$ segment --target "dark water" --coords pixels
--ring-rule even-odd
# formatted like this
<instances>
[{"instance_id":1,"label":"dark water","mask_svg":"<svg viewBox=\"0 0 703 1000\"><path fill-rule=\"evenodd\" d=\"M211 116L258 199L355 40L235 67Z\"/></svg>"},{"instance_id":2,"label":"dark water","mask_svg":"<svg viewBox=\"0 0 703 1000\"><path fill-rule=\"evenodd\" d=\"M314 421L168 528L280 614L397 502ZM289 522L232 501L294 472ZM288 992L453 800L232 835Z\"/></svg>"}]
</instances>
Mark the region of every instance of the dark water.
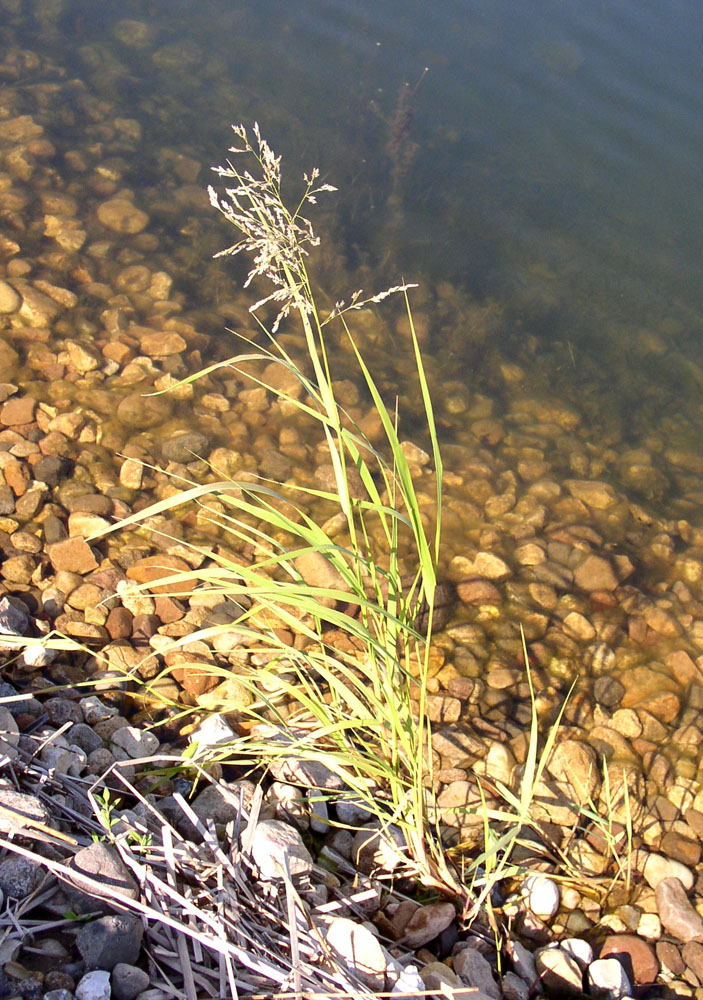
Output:
<instances>
[{"instance_id":1,"label":"dark water","mask_svg":"<svg viewBox=\"0 0 703 1000\"><path fill-rule=\"evenodd\" d=\"M353 288L357 271L375 288L404 274L429 288L435 316L441 312L448 282L452 296L499 312L477 350L470 330L435 322L431 347L440 367L468 383L481 377L487 351L531 361L536 388L555 391L614 421L639 443L655 418L674 422L661 431L696 449L700 432L703 292L699 271L703 248L703 60L703 17L693 0L591 0L446 0L441 5L412 0L337 0L292 3L279 0L203 0L35 3L30 18L21 4L6 0L1 17L27 45L50 53L69 79L74 73L145 129L144 156L129 166L134 187L169 190L158 152L165 145L209 165L222 161L231 122L258 120L292 177L315 164L341 191L323 214ZM186 221L172 213L162 226L162 248L181 258L181 283L195 294L206 285L209 254L226 240L215 221ZM135 40L126 18L146 26L145 38Z\"/></svg>"}]
</instances>

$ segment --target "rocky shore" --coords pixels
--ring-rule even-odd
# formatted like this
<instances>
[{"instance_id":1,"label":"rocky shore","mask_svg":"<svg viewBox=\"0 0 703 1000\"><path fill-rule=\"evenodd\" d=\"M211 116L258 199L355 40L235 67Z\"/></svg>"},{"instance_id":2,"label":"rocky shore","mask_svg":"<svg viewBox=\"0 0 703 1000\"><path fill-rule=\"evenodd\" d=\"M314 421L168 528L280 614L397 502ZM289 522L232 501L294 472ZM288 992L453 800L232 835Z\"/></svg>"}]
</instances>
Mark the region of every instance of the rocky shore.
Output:
<instances>
[{"instance_id":1,"label":"rocky shore","mask_svg":"<svg viewBox=\"0 0 703 1000\"><path fill-rule=\"evenodd\" d=\"M476 852L483 833L476 778L483 779L487 805L500 807L497 783L519 788L531 711L520 630L524 629L541 722L546 728L566 702L558 744L535 795L533 815L542 852L531 868L548 877L494 904L511 931L499 954L483 923L468 934L453 902L408 898L379 877L388 873L373 857L353 887L360 899L346 904L361 846L316 815L306 782L270 781L252 824L249 780L225 770L194 796L170 776L155 784L138 761L181 755L191 734L170 704L183 704L215 719L226 702L232 727L252 695L236 678L265 661L263 652L226 632L210 643L181 641L207 624L226 624L239 612L217 593L159 588L160 578L209 565L192 543L241 560L213 523L217 508L164 518L94 541L96 535L187 482L262 476L325 489L330 483L329 459L304 420L282 401L231 368L156 396L224 352L210 334L227 323L252 333L247 308L216 278L199 293L216 304L193 306L163 245L184 215L197 230L209 215L197 158L164 146L157 166L166 180L161 190L130 184L130 164L142 151L142 126L32 52L12 49L0 65L3 99L0 117L0 611L3 676L0 887L5 897L1 995L60 999L169 997L184 956L172 960L155 918L101 904L92 922L75 921L86 901L65 888L59 867L89 865L91 902L103 881L142 905L154 906L132 848L149 835L157 863L168 870L171 849L153 810L173 827L171 842L194 844L177 877L192 887L196 876L234 853L282 921L288 920L284 857L307 912L339 960L328 967L306 937L306 962L334 978L346 967L368 991L421 989L450 990L472 987L493 998L525 998L533 991L619 997L638 990L679 997L703 995L703 804L699 752L703 731L703 529L699 527L701 455L665 416L634 439L596 406L546 391L529 344L510 364L490 349L501 313L446 286L420 295L417 323L429 353L465 327L482 366L480 388L446 378L438 361L427 364L446 445L444 578L456 589L434 641L429 701L438 817L445 840ZM408 333L402 318L387 326L370 310L354 318L362 347L386 366L388 385L405 392L402 359L388 367ZM356 385L344 377L335 384L339 399L373 442L381 428ZM428 520L434 515L435 476L418 442L404 445ZM86 791L105 774L114 799L111 832L91 813ZM215 996L229 973L193 953L203 979L191 995ZM81 643L84 651L49 649L43 640L53 631ZM272 990L260 968L242 974L251 992ZM55 123L70 118L81 142L62 140ZM279 988L292 988L291 969L281 958ZM643 349L664 356L667 344L650 336ZM265 846L241 843L248 822ZM310 514L324 522L330 513L323 503Z\"/></svg>"}]
</instances>

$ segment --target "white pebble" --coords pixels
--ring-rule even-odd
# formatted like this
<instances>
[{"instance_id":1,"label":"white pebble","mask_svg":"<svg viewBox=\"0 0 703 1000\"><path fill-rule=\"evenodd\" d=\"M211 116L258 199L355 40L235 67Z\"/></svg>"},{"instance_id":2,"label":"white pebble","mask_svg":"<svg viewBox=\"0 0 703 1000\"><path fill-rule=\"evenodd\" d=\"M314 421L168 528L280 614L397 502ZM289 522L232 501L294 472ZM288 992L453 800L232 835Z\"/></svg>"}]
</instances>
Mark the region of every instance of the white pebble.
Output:
<instances>
[{"instance_id":1,"label":"white pebble","mask_svg":"<svg viewBox=\"0 0 703 1000\"><path fill-rule=\"evenodd\" d=\"M87 973L82 977L75 990L75 996L76 1000L110 1000L111 996L110 975L107 971L99 970Z\"/></svg>"},{"instance_id":2,"label":"white pebble","mask_svg":"<svg viewBox=\"0 0 703 1000\"><path fill-rule=\"evenodd\" d=\"M623 997L630 995L632 988L621 962L614 958L598 959L590 965L588 971L588 978L590 986L590 995L600 1000L619 1000Z\"/></svg>"},{"instance_id":3,"label":"white pebble","mask_svg":"<svg viewBox=\"0 0 703 1000\"><path fill-rule=\"evenodd\" d=\"M581 938L568 938L559 942L559 947L574 958L585 968L593 961L594 957L593 950L589 943Z\"/></svg>"},{"instance_id":4,"label":"white pebble","mask_svg":"<svg viewBox=\"0 0 703 1000\"><path fill-rule=\"evenodd\" d=\"M526 877L523 888L527 905L534 915L546 921L554 917L560 906L560 893L557 883L542 874L536 874Z\"/></svg>"}]
</instances>

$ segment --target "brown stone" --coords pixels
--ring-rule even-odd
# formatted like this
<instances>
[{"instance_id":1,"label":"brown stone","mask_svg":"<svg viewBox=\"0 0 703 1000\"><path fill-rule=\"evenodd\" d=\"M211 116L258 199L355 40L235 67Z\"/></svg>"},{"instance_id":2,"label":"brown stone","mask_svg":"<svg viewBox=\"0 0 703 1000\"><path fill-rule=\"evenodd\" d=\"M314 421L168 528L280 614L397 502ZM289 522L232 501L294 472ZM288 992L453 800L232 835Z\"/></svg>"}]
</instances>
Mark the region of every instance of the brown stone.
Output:
<instances>
[{"instance_id":1,"label":"brown stone","mask_svg":"<svg viewBox=\"0 0 703 1000\"><path fill-rule=\"evenodd\" d=\"M703 944L697 941L690 941L684 945L681 954L684 962L687 968L693 971L699 982L703 983Z\"/></svg>"},{"instance_id":2,"label":"brown stone","mask_svg":"<svg viewBox=\"0 0 703 1000\"><path fill-rule=\"evenodd\" d=\"M176 583L170 583L158 584L157 581L171 578L178 574L190 572L192 568L182 559L176 556L166 554L162 554L143 558L128 568L126 572L128 578L140 584L147 584L152 594L168 595L174 593L187 593L197 584L197 578L193 577L183 579Z\"/></svg>"},{"instance_id":3,"label":"brown stone","mask_svg":"<svg viewBox=\"0 0 703 1000\"><path fill-rule=\"evenodd\" d=\"M149 221L148 215L136 207L132 202L125 198L113 198L99 205L97 212L100 222L107 228L113 231L124 234L135 234L141 232L147 225Z\"/></svg>"},{"instance_id":4,"label":"brown stone","mask_svg":"<svg viewBox=\"0 0 703 1000\"><path fill-rule=\"evenodd\" d=\"M91 548L83 538L76 536L56 543L48 547L49 558L56 572L64 570L83 575L97 569L98 563Z\"/></svg>"},{"instance_id":5,"label":"brown stone","mask_svg":"<svg viewBox=\"0 0 703 1000\"><path fill-rule=\"evenodd\" d=\"M658 941L656 944L656 954L663 970L670 972L674 976L681 976L685 969L685 964L682 958L679 948L671 942L665 941Z\"/></svg>"},{"instance_id":6,"label":"brown stone","mask_svg":"<svg viewBox=\"0 0 703 1000\"><path fill-rule=\"evenodd\" d=\"M616 957L624 967L631 983L640 986L654 982L659 972L659 962L653 949L646 941L636 935L630 934L608 935L601 949L600 958Z\"/></svg>"},{"instance_id":7,"label":"brown stone","mask_svg":"<svg viewBox=\"0 0 703 1000\"><path fill-rule=\"evenodd\" d=\"M668 831L662 838L659 850L665 855L680 862L688 867L695 868L701 859L701 847L699 842L689 838L675 831Z\"/></svg>"},{"instance_id":8,"label":"brown stone","mask_svg":"<svg viewBox=\"0 0 703 1000\"><path fill-rule=\"evenodd\" d=\"M16 497L22 496L26 491L31 480L29 468L26 463L12 459L2 466L2 471L6 483L12 490Z\"/></svg>"},{"instance_id":9,"label":"brown stone","mask_svg":"<svg viewBox=\"0 0 703 1000\"><path fill-rule=\"evenodd\" d=\"M703 673L699 667L689 654L683 650L678 650L669 653L665 659L665 663L671 676L681 684L686 685L692 682L698 684L703 683Z\"/></svg>"},{"instance_id":10,"label":"brown stone","mask_svg":"<svg viewBox=\"0 0 703 1000\"><path fill-rule=\"evenodd\" d=\"M614 569L609 559L603 556L591 554L574 570L574 580L577 586L585 591L612 591L617 588L619 581Z\"/></svg>"},{"instance_id":11,"label":"brown stone","mask_svg":"<svg viewBox=\"0 0 703 1000\"><path fill-rule=\"evenodd\" d=\"M28 424L34 420L34 413L37 405L36 400L31 397L14 397L5 402L0 409L0 422L5 426L14 426Z\"/></svg>"},{"instance_id":12,"label":"brown stone","mask_svg":"<svg viewBox=\"0 0 703 1000\"><path fill-rule=\"evenodd\" d=\"M105 625L111 639L116 639L127 638L131 636L133 618L132 613L126 608L121 606L112 609L109 613Z\"/></svg>"},{"instance_id":13,"label":"brown stone","mask_svg":"<svg viewBox=\"0 0 703 1000\"><path fill-rule=\"evenodd\" d=\"M486 579L474 579L460 582L457 586L457 593L459 598L463 603L472 605L495 604L500 604L503 599L501 593L495 585Z\"/></svg>"},{"instance_id":14,"label":"brown stone","mask_svg":"<svg viewBox=\"0 0 703 1000\"><path fill-rule=\"evenodd\" d=\"M185 616L185 607L179 600L162 595L158 595L154 597L155 613L163 624L168 624L179 620Z\"/></svg>"}]
</instances>

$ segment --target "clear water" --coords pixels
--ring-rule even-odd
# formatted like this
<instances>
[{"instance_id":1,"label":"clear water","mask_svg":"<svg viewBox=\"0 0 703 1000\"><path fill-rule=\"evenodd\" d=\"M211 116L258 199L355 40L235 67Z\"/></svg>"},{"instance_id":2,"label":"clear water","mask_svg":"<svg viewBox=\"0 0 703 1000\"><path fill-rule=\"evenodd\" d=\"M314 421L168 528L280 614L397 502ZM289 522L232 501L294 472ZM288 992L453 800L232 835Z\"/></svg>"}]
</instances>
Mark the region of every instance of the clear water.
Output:
<instances>
[{"instance_id":1,"label":"clear water","mask_svg":"<svg viewBox=\"0 0 703 1000\"><path fill-rule=\"evenodd\" d=\"M703 154L703 18L694 0L590 0L444 0L333 0L290 3L283 0L182 0L36 2L32 20L15 0L6 0L1 18L28 47L48 52L69 78L74 73L145 129L144 157L130 164L130 183L167 195L171 178L164 176L158 153L166 145L209 165L221 162L232 122L257 120L293 177L315 164L341 189L334 206L322 215L340 250L342 277L353 288L360 273L370 289L403 275L425 285L436 316L445 298L495 310L499 317L477 344L469 323L434 322L429 350L442 372L474 389L486 379L490 354L525 365L535 391L571 400L594 424L594 434L616 434L625 443L640 444L654 433L660 449L671 441L697 451L701 431L703 198L699 175ZM163 214L160 249L181 265L176 279L196 298L208 299L215 267L208 258L228 237L206 211L191 219ZM131 17L149 27L143 44L125 43L118 24ZM80 138L80 116L64 127Z\"/></svg>"}]
</instances>

